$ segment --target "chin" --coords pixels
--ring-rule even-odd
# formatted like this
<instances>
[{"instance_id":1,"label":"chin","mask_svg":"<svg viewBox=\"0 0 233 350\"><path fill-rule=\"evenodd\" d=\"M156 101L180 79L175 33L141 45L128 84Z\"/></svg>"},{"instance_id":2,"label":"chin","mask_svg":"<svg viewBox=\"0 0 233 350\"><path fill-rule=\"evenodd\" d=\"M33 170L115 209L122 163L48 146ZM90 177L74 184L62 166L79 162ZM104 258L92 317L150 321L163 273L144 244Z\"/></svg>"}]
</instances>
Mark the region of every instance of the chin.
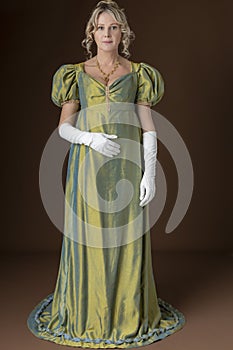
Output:
<instances>
[{"instance_id":1,"label":"chin","mask_svg":"<svg viewBox=\"0 0 233 350\"><path fill-rule=\"evenodd\" d=\"M103 47L105 48L100 48L104 51L106 52L113 51L114 51L118 48L112 47L108 47L110 48Z\"/></svg>"}]
</instances>

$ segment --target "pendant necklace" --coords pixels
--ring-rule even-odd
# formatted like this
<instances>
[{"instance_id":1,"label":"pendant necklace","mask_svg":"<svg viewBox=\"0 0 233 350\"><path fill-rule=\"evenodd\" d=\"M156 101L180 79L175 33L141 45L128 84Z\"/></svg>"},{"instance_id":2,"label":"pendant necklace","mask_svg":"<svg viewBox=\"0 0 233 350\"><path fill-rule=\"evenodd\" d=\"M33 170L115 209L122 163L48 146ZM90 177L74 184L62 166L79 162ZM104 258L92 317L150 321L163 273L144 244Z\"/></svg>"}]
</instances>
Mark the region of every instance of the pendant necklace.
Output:
<instances>
[{"instance_id":1,"label":"pendant necklace","mask_svg":"<svg viewBox=\"0 0 233 350\"><path fill-rule=\"evenodd\" d=\"M105 90L107 106L108 106L108 111L110 111L109 98L109 86L108 84L109 80L109 76L115 72L115 71L118 67L120 63L118 60L115 63L113 69L109 72L111 73L106 73L102 70L98 61L97 56L96 57L96 63L98 68L104 77L104 81L106 82L106 86Z\"/></svg>"}]
</instances>

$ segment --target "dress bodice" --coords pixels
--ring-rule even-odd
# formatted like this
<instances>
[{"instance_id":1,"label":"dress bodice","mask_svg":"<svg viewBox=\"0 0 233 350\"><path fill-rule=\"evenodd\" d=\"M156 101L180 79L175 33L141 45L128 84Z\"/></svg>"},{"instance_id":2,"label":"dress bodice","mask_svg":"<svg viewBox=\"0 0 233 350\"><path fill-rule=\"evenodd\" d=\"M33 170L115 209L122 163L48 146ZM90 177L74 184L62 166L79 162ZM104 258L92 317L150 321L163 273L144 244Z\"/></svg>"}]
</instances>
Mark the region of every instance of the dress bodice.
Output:
<instances>
[{"instance_id":1,"label":"dress bodice","mask_svg":"<svg viewBox=\"0 0 233 350\"><path fill-rule=\"evenodd\" d=\"M130 72L119 77L108 86L98 80L84 71L84 61L76 64L63 64L58 68L53 77L52 84L51 99L57 106L61 107L66 101L73 100L80 102L81 108L86 108L97 104L101 104L107 102L118 102L141 103L152 106L158 103L161 99L164 93L164 82L160 72L155 68L146 63L137 63L131 61L131 72Z\"/></svg>"}]
</instances>

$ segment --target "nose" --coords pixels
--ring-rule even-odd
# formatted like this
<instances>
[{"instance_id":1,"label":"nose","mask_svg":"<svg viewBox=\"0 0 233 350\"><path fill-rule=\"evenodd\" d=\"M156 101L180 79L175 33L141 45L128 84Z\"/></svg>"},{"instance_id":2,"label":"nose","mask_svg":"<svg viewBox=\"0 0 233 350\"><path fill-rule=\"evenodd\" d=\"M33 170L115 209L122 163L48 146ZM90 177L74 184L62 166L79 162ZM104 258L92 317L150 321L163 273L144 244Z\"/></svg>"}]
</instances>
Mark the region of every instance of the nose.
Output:
<instances>
[{"instance_id":1,"label":"nose","mask_svg":"<svg viewBox=\"0 0 233 350\"><path fill-rule=\"evenodd\" d=\"M104 35L105 37L109 37L109 29L107 28L106 27Z\"/></svg>"}]
</instances>

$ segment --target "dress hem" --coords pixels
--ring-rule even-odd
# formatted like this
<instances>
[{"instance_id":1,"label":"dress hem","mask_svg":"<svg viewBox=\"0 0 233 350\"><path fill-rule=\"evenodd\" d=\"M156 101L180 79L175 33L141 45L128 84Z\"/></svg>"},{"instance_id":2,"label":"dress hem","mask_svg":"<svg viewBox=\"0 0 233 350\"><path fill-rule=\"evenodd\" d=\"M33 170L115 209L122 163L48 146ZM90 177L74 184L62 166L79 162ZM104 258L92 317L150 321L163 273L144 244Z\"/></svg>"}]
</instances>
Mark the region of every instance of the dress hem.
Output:
<instances>
[{"instance_id":1,"label":"dress hem","mask_svg":"<svg viewBox=\"0 0 233 350\"><path fill-rule=\"evenodd\" d=\"M44 325L39 319L39 317L45 308L52 302L54 293L51 293L37 305L29 315L27 321L27 325L29 329L36 337L62 345L87 348L127 348L144 346L163 339L184 327L185 321L184 315L170 304L158 297L158 302L161 312L161 319L167 321L176 323L166 327L158 327L141 336L130 338L120 339L115 341L108 339L104 339L98 338L94 339L77 337L73 338L64 332L57 333L52 331L46 327ZM166 314L170 314L169 318Z\"/></svg>"}]
</instances>

